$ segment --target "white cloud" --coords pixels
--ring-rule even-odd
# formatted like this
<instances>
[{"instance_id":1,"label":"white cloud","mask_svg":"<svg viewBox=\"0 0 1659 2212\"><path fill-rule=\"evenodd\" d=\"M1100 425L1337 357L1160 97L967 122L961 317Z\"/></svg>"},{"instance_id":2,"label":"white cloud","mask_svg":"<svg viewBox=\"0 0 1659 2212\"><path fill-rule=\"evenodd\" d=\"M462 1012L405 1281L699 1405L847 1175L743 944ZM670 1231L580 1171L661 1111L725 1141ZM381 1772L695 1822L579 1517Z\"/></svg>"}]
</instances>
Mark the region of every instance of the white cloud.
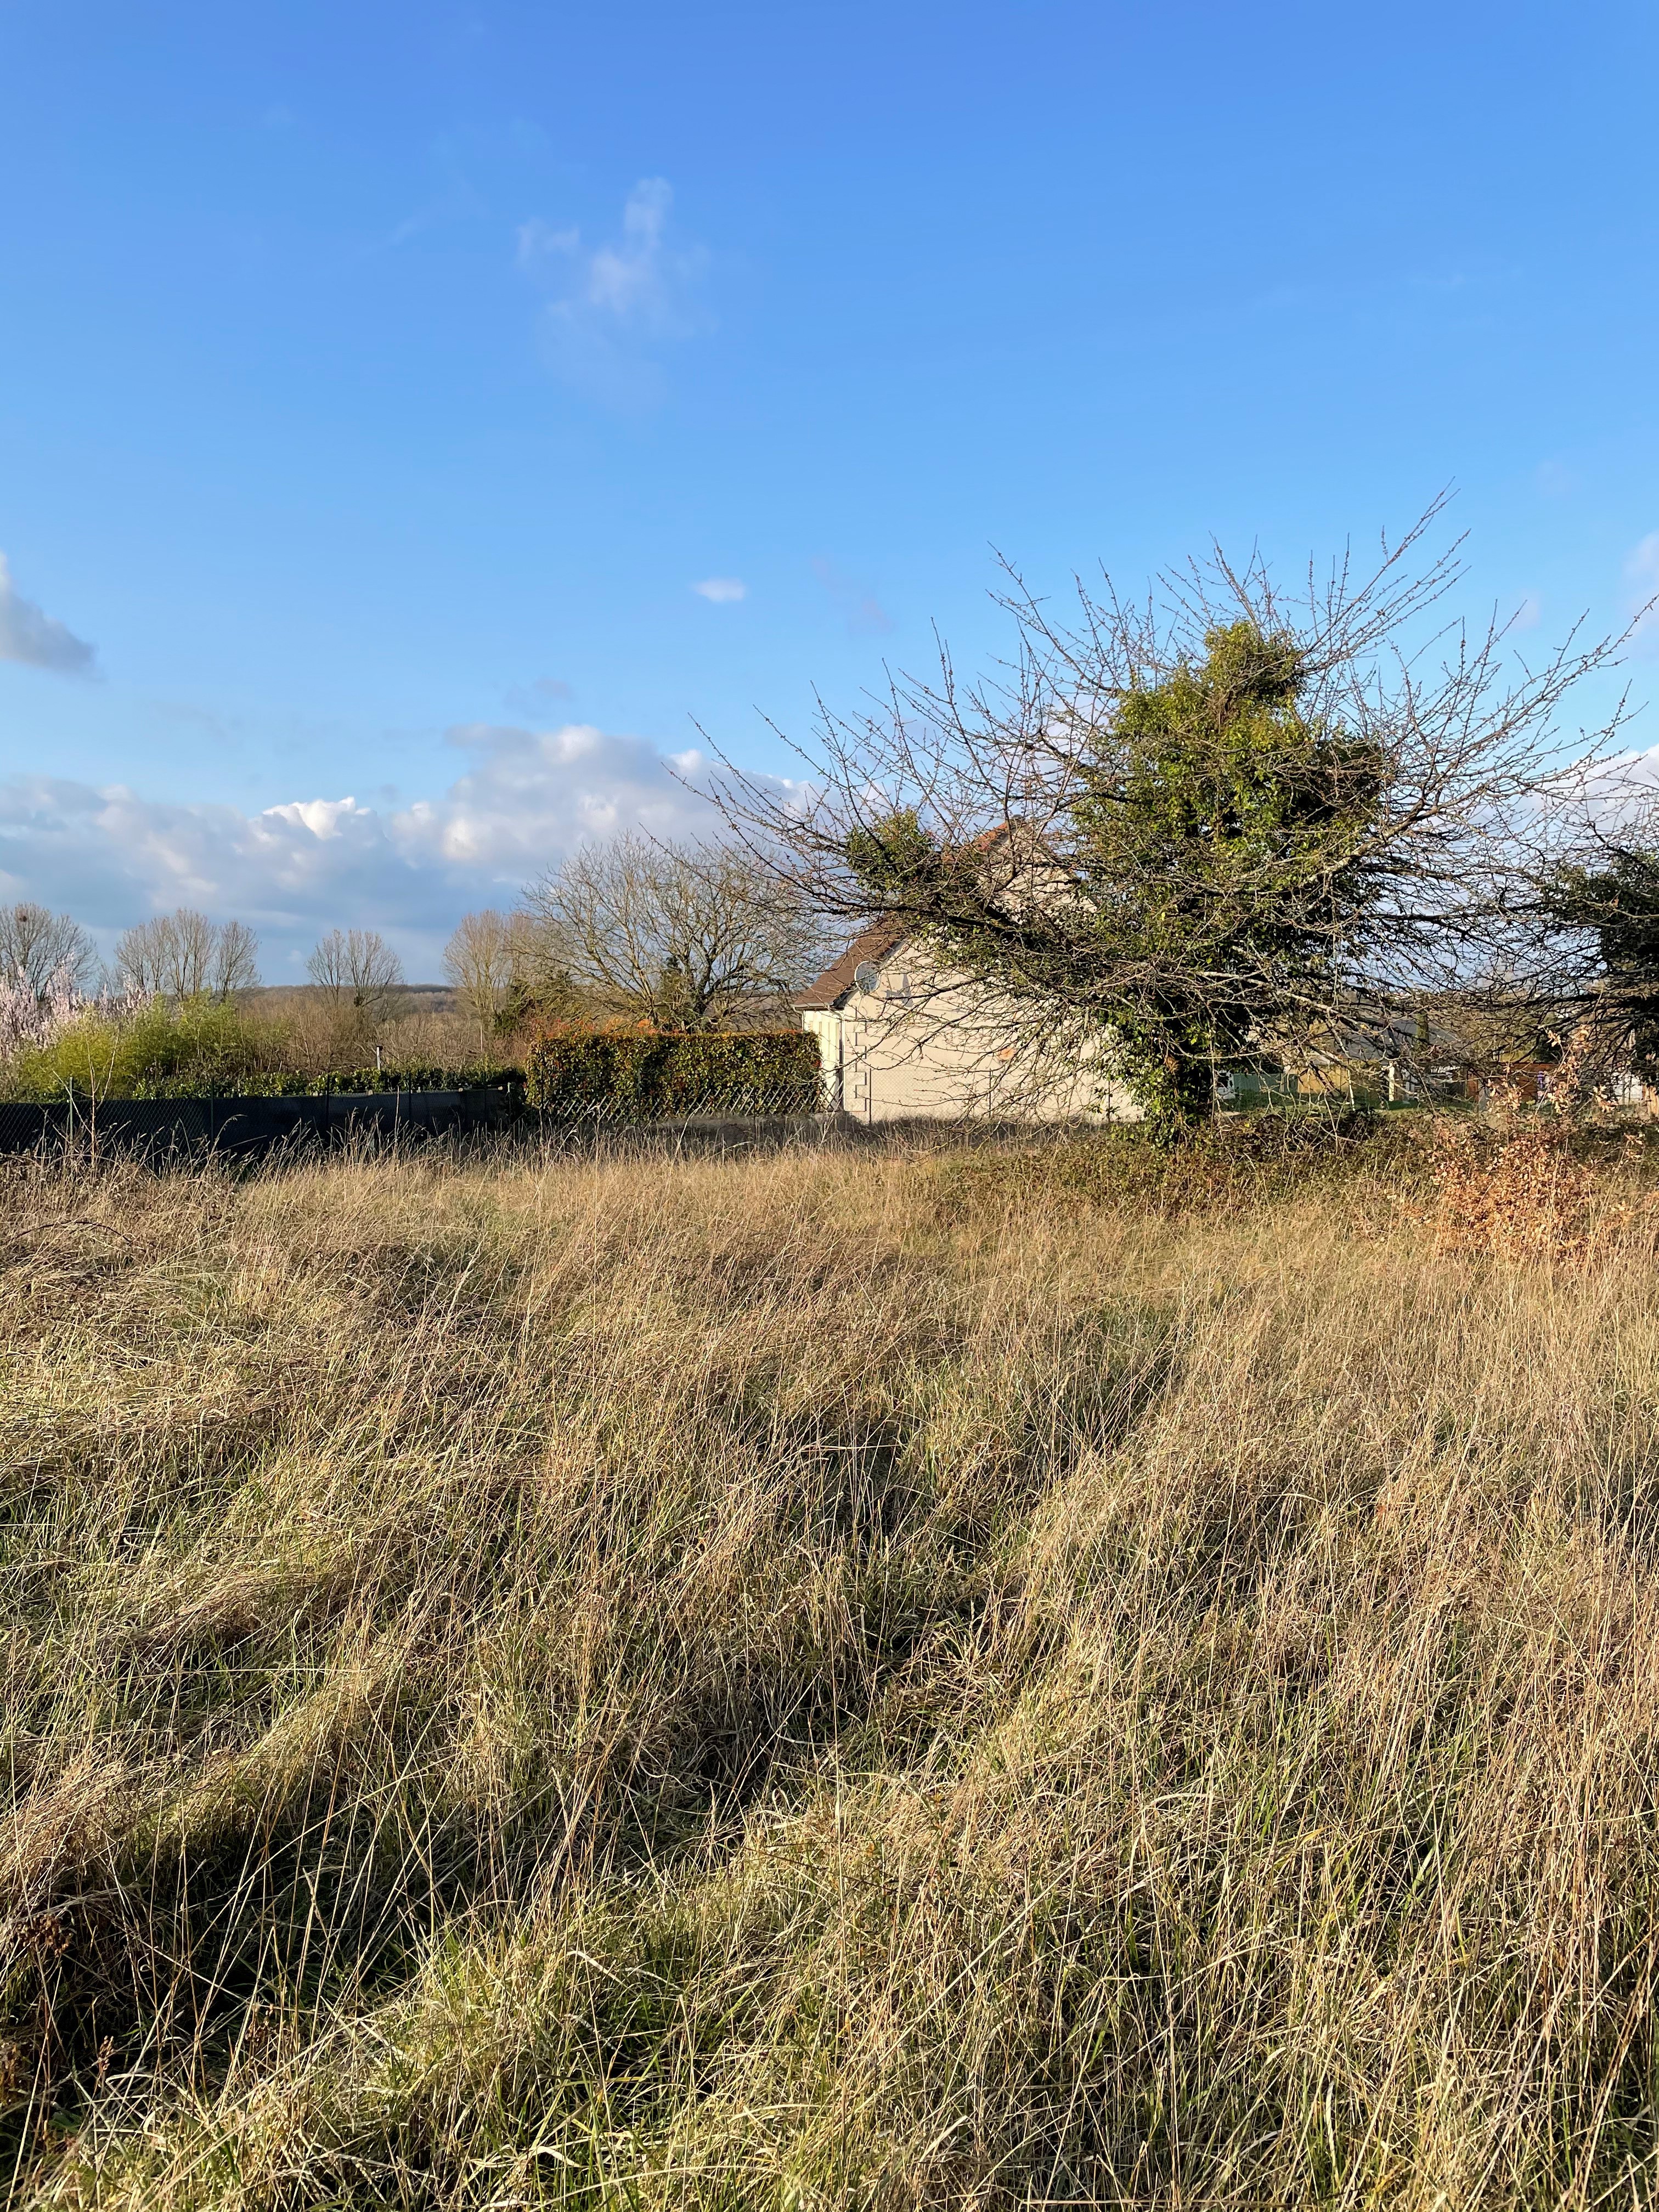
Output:
<instances>
[{"instance_id":1,"label":"white cloud","mask_svg":"<svg viewBox=\"0 0 1659 2212\"><path fill-rule=\"evenodd\" d=\"M693 584L690 589L713 604L728 604L743 600L746 596L746 586L742 580L730 577L711 577Z\"/></svg>"},{"instance_id":2,"label":"white cloud","mask_svg":"<svg viewBox=\"0 0 1659 2212\"><path fill-rule=\"evenodd\" d=\"M1659 641L1659 606L1653 603L1659 599L1659 532L1650 532L1632 549L1625 563L1628 613L1636 619L1636 638L1644 647L1650 649Z\"/></svg>"},{"instance_id":3,"label":"white cloud","mask_svg":"<svg viewBox=\"0 0 1659 2212\"><path fill-rule=\"evenodd\" d=\"M319 799L284 803L266 810L261 818L267 821L282 820L304 828L318 839L325 842L341 836L343 827L359 817L372 814L373 809L359 808L354 797L348 797L337 802Z\"/></svg>"},{"instance_id":4,"label":"white cloud","mask_svg":"<svg viewBox=\"0 0 1659 2212\"><path fill-rule=\"evenodd\" d=\"M662 375L652 349L694 333L705 319L697 296L709 258L701 245L674 242L671 234L672 189L663 178L647 178L635 185L623 206L621 237L585 252L579 228L532 219L518 228L518 264L529 276L558 291L543 311L539 331L545 359L565 380L613 404L648 404L660 395Z\"/></svg>"},{"instance_id":5,"label":"white cloud","mask_svg":"<svg viewBox=\"0 0 1659 2212\"><path fill-rule=\"evenodd\" d=\"M73 635L63 623L46 615L40 607L16 592L5 556L0 553L0 659L58 672L84 675L93 673L95 659L94 647Z\"/></svg>"},{"instance_id":6,"label":"white cloud","mask_svg":"<svg viewBox=\"0 0 1659 2212\"><path fill-rule=\"evenodd\" d=\"M685 256L671 256L665 243L673 192L665 179L647 179L636 185L624 204L622 242L600 247L588 264L586 289L588 305L649 332L677 333L683 319L679 295L691 269Z\"/></svg>"},{"instance_id":7,"label":"white cloud","mask_svg":"<svg viewBox=\"0 0 1659 2212\"><path fill-rule=\"evenodd\" d=\"M573 695L573 686L566 680L544 674L526 684L514 684L507 687L503 694L505 702L514 712L529 716L535 716L549 711L556 703L568 700Z\"/></svg>"},{"instance_id":8,"label":"white cloud","mask_svg":"<svg viewBox=\"0 0 1659 2212\"><path fill-rule=\"evenodd\" d=\"M580 246L580 230L574 226L556 228L537 217L520 225L517 234L517 257L520 268L536 272L554 257L568 257L575 253Z\"/></svg>"},{"instance_id":9,"label":"white cloud","mask_svg":"<svg viewBox=\"0 0 1659 2212\"><path fill-rule=\"evenodd\" d=\"M231 805L155 801L121 786L101 787L40 775L0 781L0 898L36 897L110 936L137 920L183 902L248 921L261 935L267 979L290 975L320 931L337 925L379 927L400 946L411 976L436 979L443 939L467 908L510 902L523 885L576 846L638 824L663 837L699 833L711 827L710 810L675 779L670 763L646 742L574 724L550 732L477 724L449 733L466 766L440 796L383 808L349 798L300 798L250 815ZM674 757L672 768L695 776L702 759L695 751Z\"/></svg>"},{"instance_id":10,"label":"white cloud","mask_svg":"<svg viewBox=\"0 0 1659 2212\"><path fill-rule=\"evenodd\" d=\"M893 619L870 588L842 573L826 559L815 557L811 563L812 572L845 620L849 635L885 635L894 628Z\"/></svg>"}]
</instances>

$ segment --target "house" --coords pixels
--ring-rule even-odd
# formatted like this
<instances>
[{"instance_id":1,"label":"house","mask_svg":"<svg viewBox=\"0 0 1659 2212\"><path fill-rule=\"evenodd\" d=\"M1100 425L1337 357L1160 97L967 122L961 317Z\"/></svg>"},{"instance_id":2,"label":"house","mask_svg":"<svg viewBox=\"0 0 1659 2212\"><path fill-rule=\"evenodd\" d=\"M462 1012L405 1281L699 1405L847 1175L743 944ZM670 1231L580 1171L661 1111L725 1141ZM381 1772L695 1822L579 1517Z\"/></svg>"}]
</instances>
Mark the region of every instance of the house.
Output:
<instances>
[{"instance_id":1,"label":"house","mask_svg":"<svg viewBox=\"0 0 1659 2212\"><path fill-rule=\"evenodd\" d=\"M805 1030L817 1040L827 1104L869 1125L904 1120L1102 1122L1140 1120L1143 1110L1127 1087L1074 1049L1045 1052L1012 1007L985 983L942 969L921 937L890 919L868 928L794 1000ZM1455 1029L1425 1014L1387 1016L1380 1011L1372 1022L1322 1024L1297 1045L1219 1073L1216 1099L1224 1108L1280 1106L1322 1098L1367 1106L1480 1098L1492 1085ZM1547 1097L1554 1066L1512 1054L1504 1060L1503 1086ZM1620 1072L1609 1086L1614 1103L1655 1109L1639 1076Z\"/></svg>"},{"instance_id":2,"label":"house","mask_svg":"<svg viewBox=\"0 0 1659 2212\"><path fill-rule=\"evenodd\" d=\"M885 921L864 932L795 1001L805 1029L817 1038L828 1103L857 1121L871 1124L903 1120L1103 1121L1139 1119L1141 1110L1126 1087L1080 1061L1075 1052L1044 1048L988 985L941 969L923 941L899 923Z\"/></svg>"},{"instance_id":3,"label":"house","mask_svg":"<svg viewBox=\"0 0 1659 2212\"><path fill-rule=\"evenodd\" d=\"M1431 1018L1426 1008L1414 1016L1377 1014L1365 1025L1322 1024L1296 1051L1280 1054L1277 1065L1232 1074L1226 1103L1279 1103L1293 1098L1336 1098L1358 1105L1478 1102L1497 1097L1542 1103L1550 1098L1559 1072L1559 1060L1537 1056L1535 1048L1517 1042L1514 1035L1482 1037L1479 1025L1472 1036L1455 1017ZM1650 1093L1642 1077L1628 1066L1629 1044L1611 1069L1601 1065L1592 1085L1610 1104L1650 1108Z\"/></svg>"},{"instance_id":4,"label":"house","mask_svg":"<svg viewBox=\"0 0 1659 2212\"><path fill-rule=\"evenodd\" d=\"M1337 1099L1357 1105L1419 1103L1431 1097L1458 1095L1466 1087L1467 1049L1452 1031L1422 1017L1389 1013L1378 1006L1365 1021L1319 1023L1295 1054L1285 1056L1284 1085L1290 1097Z\"/></svg>"}]
</instances>

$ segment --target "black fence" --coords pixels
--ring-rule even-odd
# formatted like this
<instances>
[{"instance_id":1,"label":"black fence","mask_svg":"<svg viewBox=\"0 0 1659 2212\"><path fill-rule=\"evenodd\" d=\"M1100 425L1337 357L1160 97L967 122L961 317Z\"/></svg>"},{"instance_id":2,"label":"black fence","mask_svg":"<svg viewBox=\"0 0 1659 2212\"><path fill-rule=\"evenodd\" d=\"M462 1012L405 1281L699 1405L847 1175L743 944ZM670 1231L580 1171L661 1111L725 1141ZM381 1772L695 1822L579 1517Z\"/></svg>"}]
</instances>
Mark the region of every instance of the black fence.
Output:
<instances>
[{"instance_id":1,"label":"black fence","mask_svg":"<svg viewBox=\"0 0 1659 2212\"><path fill-rule=\"evenodd\" d=\"M44 1104L0 1102L0 1155L74 1147L79 1152L161 1159L170 1154L256 1157L285 1147L336 1146L356 1139L410 1141L510 1132L562 1146L635 1139L724 1150L827 1137L845 1128L843 1117L825 1112L801 1112L797 1099L757 1091L708 1097L673 1116L647 1115L611 1103L564 1112L528 1107L521 1092L476 1087L466 1091L408 1091L295 1097L269 1097L100 1102L94 1108L82 1098Z\"/></svg>"},{"instance_id":2,"label":"black fence","mask_svg":"<svg viewBox=\"0 0 1659 2212\"><path fill-rule=\"evenodd\" d=\"M478 1090L465 1091L396 1091L316 1097L259 1097L104 1101L93 1107L82 1099L44 1104L0 1103L0 1153L58 1147L66 1143L112 1152L155 1154L182 1151L252 1155L285 1146L337 1145L356 1137L417 1139L506 1130L524 1121L521 1101L507 1092Z\"/></svg>"}]
</instances>

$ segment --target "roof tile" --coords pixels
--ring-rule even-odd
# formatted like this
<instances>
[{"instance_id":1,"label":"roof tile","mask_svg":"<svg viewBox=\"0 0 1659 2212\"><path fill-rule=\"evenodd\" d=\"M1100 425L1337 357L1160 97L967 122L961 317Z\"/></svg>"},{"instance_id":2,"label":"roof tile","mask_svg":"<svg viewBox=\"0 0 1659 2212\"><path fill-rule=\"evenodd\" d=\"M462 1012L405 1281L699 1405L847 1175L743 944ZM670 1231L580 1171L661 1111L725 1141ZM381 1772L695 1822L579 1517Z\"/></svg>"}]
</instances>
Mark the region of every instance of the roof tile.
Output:
<instances>
[{"instance_id":1,"label":"roof tile","mask_svg":"<svg viewBox=\"0 0 1659 2212\"><path fill-rule=\"evenodd\" d=\"M794 1005L799 1012L830 1010L839 1006L853 993L856 969L866 961L879 963L909 933L908 925L888 916L866 928L807 988L795 996Z\"/></svg>"}]
</instances>

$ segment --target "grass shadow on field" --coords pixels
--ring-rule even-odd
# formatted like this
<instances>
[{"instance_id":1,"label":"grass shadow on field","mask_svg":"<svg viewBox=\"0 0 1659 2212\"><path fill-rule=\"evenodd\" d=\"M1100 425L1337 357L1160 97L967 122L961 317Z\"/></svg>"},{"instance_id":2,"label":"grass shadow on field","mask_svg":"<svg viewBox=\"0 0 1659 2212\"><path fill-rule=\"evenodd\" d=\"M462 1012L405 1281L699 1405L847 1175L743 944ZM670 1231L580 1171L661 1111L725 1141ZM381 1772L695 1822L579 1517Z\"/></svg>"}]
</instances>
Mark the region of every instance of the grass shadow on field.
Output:
<instances>
[{"instance_id":1,"label":"grass shadow on field","mask_svg":"<svg viewBox=\"0 0 1659 2212\"><path fill-rule=\"evenodd\" d=\"M700 1265L694 1239L669 1239L650 1281L611 1221L582 1255L516 1243L471 1218L408 1240L395 1224L337 1218L273 1282L266 1220L225 1224L219 1285L177 1332L177 1254L167 1243L108 1281L106 1324L173 1362L119 1429L98 1422L31 1457L29 1487L8 1533L13 1605L12 1954L5 1995L21 2148L46 2111L71 2112L91 2079L165 2078L208 2093L263 2015L299 2023L387 2002L443 1928L487 1924L557 1884L622 1879L734 1833L762 1797L808 1788L817 1762L949 1641L964 1665L1008 1606L1018 1576L1009 1547L1035 1498L1080 1457L1122 1440L1168 1378L1169 1323L1134 1305L1006 1319L994 1340L902 1251L781 1254L738 1231ZM843 1339L826 1355L818 1324L846 1316L845 1270L887 1358L874 1371ZM244 1408L204 1454L200 1392ZM769 1316L757 1342L733 1340L736 1310ZM922 1743L925 1700L911 1698L902 1732ZM58 1355L96 1360L97 1329ZM185 1185L122 1193L176 1204ZM48 1430L63 1389L40 1395Z\"/></svg>"}]
</instances>

